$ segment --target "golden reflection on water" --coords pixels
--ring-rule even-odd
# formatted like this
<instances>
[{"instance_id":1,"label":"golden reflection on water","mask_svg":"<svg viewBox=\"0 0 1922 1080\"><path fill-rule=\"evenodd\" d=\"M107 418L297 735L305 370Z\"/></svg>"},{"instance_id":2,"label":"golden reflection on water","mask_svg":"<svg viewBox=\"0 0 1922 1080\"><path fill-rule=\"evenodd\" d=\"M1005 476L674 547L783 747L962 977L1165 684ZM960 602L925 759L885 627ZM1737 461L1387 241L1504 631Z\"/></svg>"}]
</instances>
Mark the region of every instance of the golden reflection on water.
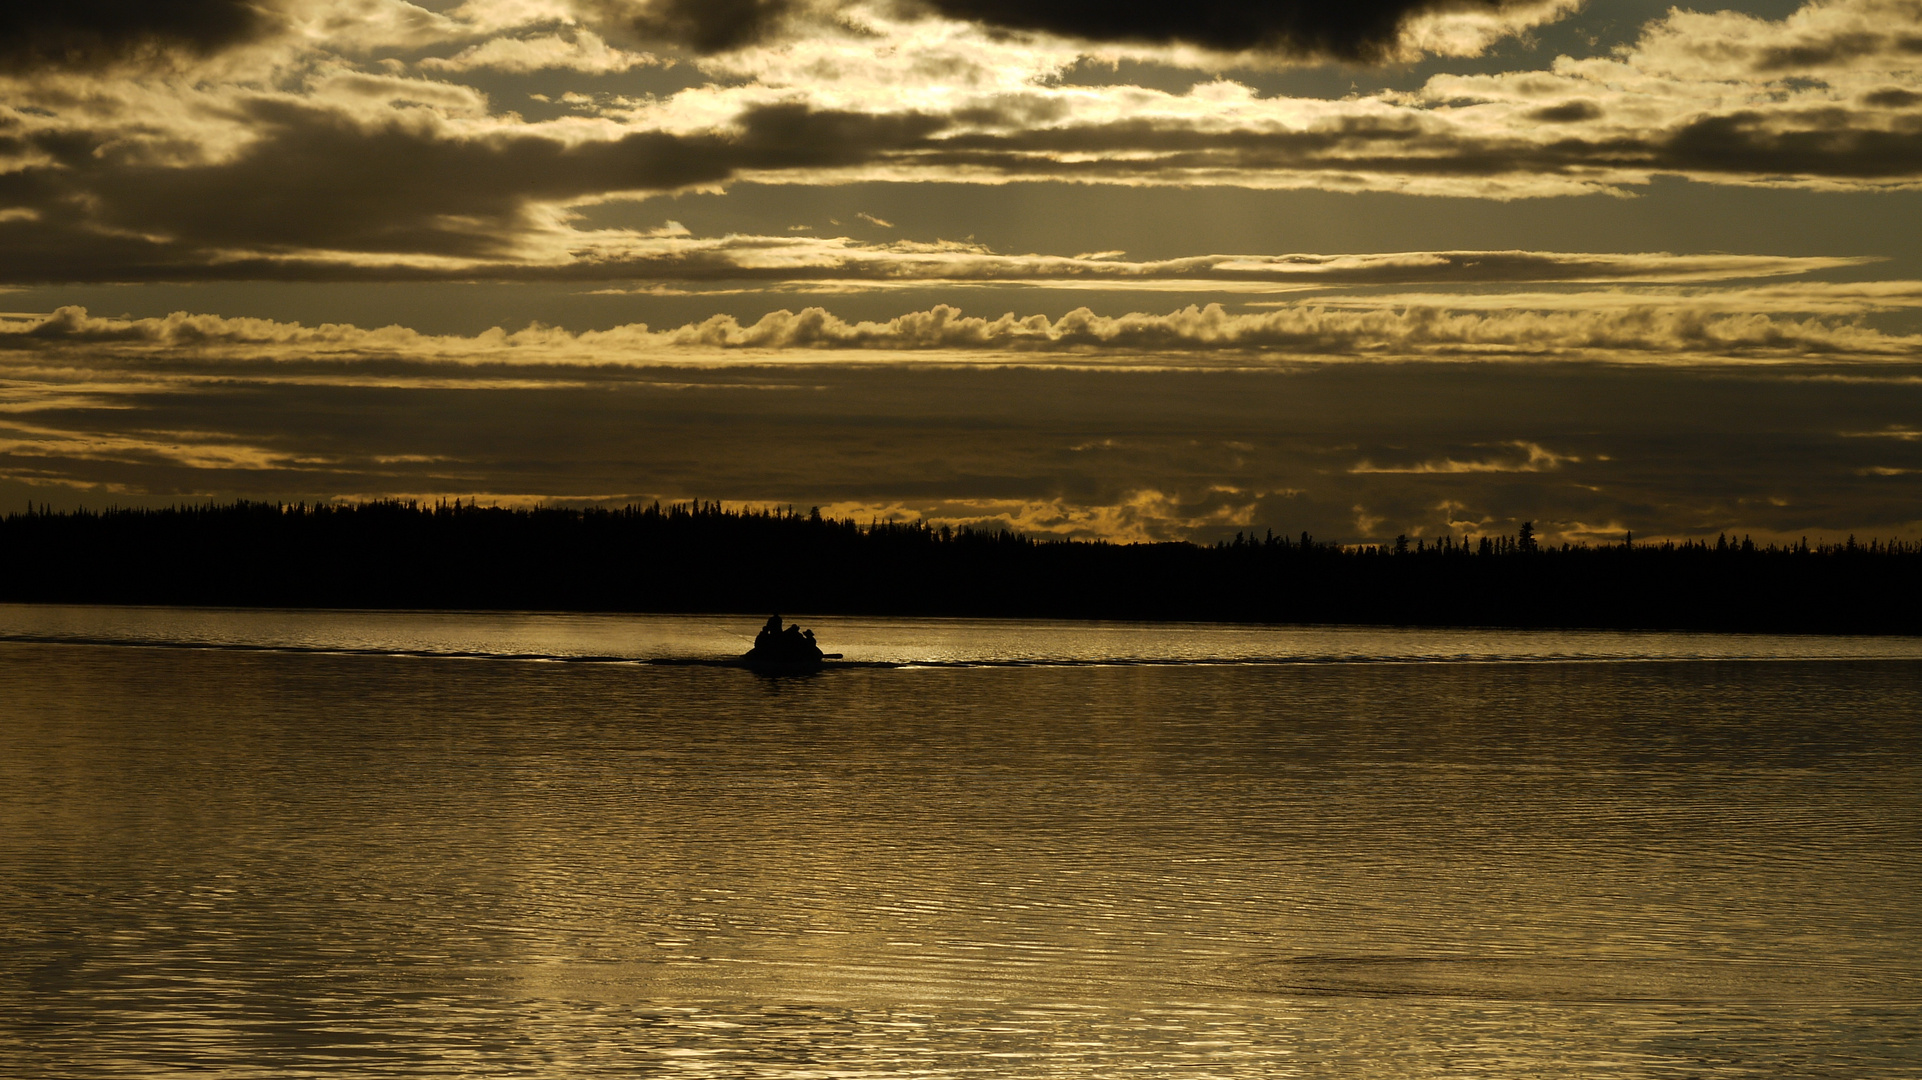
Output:
<instances>
[{"instance_id":1,"label":"golden reflection on water","mask_svg":"<svg viewBox=\"0 0 1922 1080\"><path fill-rule=\"evenodd\" d=\"M1580 630L1283 626L929 618L917 619L803 615L825 646L855 663L917 665L1336 662L1903 659L1922 660L1922 638L1889 636L1779 635ZM748 648L762 620L756 616L367 611L134 607L0 603L0 641L106 643L489 658L625 661L713 660L737 656Z\"/></svg>"},{"instance_id":2,"label":"golden reflection on water","mask_svg":"<svg viewBox=\"0 0 1922 1080\"><path fill-rule=\"evenodd\" d=\"M1922 665L1911 662L1409 664L861 669L781 681L730 670L60 645L0 644L0 975L0 1076L306 1075L1085 1076L1922 1076L1922 775Z\"/></svg>"}]
</instances>

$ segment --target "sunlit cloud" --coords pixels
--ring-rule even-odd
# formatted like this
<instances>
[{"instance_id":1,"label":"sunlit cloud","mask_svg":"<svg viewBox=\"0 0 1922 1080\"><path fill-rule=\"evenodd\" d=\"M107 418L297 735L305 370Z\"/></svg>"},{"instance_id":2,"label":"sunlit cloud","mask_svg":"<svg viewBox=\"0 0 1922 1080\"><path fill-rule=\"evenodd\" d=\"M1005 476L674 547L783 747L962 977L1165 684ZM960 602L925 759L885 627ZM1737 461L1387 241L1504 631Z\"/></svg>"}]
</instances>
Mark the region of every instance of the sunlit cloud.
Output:
<instances>
[{"instance_id":1,"label":"sunlit cloud","mask_svg":"<svg viewBox=\"0 0 1922 1080\"><path fill-rule=\"evenodd\" d=\"M1218 530L1249 527L1263 493L1244 492L1231 487L1217 486L1189 493L1148 489L1122 491L1112 503L1088 504L1057 497L1044 500L962 499L886 503L840 502L820 507L824 514L864 522L925 522L933 527L968 528L992 532L1006 530L1037 537L1098 538L1124 543L1150 543L1181 539Z\"/></svg>"},{"instance_id":2,"label":"sunlit cloud","mask_svg":"<svg viewBox=\"0 0 1922 1080\"><path fill-rule=\"evenodd\" d=\"M1586 310L1488 311L1409 306L1354 310L1308 303L1238 314L1214 303L1165 313L1104 316L1082 307L1055 319L1042 315L972 316L946 304L884 320L847 320L820 308L773 311L750 323L725 315L660 330L639 324L579 333L539 325L512 332L497 328L472 337L423 334L398 325L369 330L347 325L306 326L269 320L179 313L163 318L102 318L70 306L45 316L0 317L0 350L34 353L81 350L129 355L163 350L210 356L389 357L436 362L593 365L770 361L828 354L852 362L993 362L1086 363L1131 366L1239 366L1351 360L1512 361L1575 359L1619 363L1792 362L1818 356L1836 362L1871 363L1922 358L1922 336L1885 333L1850 320L1690 309L1674 303Z\"/></svg>"},{"instance_id":3,"label":"sunlit cloud","mask_svg":"<svg viewBox=\"0 0 1922 1080\"><path fill-rule=\"evenodd\" d=\"M591 31L582 29L567 37L553 34L526 38L497 37L469 47L450 57L428 57L419 62L422 69L439 72L458 72L482 69L518 73L563 69L598 74L621 72L634 67L660 63L657 58L648 53L627 51L612 47Z\"/></svg>"},{"instance_id":4,"label":"sunlit cloud","mask_svg":"<svg viewBox=\"0 0 1922 1080\"><path fill-rule=\"evenodd\" d=\"M1364 460L1349 468L1348 472L1356 474L1405 474L1526 473L1555 471L1567 463L1578 463L1582 460L1579 456L1555 453L1533 442L1517 441L1500 448L1502 452L1494 456L1470 460L1447 458L1439 460L1426 460L1404 465L1377 464L1370 460Z\"/></svg>"}]
</instances>

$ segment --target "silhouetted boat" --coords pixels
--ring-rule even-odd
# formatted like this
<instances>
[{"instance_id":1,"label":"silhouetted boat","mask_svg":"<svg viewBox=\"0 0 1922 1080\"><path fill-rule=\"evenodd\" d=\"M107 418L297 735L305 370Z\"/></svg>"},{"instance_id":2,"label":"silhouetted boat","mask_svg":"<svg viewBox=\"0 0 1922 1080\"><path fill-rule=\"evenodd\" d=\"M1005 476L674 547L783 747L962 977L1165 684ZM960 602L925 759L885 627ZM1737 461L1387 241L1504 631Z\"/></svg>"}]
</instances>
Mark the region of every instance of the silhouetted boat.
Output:
<instances>
[{"instance_id":1,"label":"silhouetted boat","mask_svg":"<svg viewBox=\"0 0 1922 1080\"><path fill-rule=\"evenodd\" d=\"M780 617L775 615L770 617L754 641L754 646L740 658L740 663L752 670L766 674L804 674L821 670L829 660L841 660L841 653L824 653L815 642L812 631L804 631L797 625L784 626Z\"/></svg>"}]
</instances>

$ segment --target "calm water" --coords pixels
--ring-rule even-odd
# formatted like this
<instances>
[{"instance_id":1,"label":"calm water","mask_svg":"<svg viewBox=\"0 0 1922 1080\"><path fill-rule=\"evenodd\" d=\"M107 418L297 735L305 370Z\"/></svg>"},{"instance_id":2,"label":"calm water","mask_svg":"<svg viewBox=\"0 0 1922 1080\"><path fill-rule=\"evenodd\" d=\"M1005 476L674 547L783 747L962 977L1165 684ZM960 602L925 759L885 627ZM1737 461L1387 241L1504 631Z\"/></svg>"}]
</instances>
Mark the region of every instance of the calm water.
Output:
<instances>
[{"instance_id":1,"label":"calm water","mask_svg":"<svg viewBox=\"0 0 1922 1080\"><path fill-rule=\"evenodd\" d=\"M827 646L874 665L785 680L683 662L737 653L758 619L257 612L0 606L0 1076L1391 1077L1922 1077L1922 641L809 619Z\"/></svg>"}]
</instances>

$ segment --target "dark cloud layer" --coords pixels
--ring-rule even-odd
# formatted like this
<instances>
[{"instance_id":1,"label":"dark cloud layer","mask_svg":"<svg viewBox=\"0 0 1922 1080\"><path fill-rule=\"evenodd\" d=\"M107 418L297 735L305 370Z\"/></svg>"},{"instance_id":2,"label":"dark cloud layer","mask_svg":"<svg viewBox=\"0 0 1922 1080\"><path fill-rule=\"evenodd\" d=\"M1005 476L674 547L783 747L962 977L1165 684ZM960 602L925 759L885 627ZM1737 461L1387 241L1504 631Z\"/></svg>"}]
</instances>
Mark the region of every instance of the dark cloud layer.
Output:
<instances>
[{"instance_id":1,"label":"dark cloud layer","mask_svg":"<svg viewBox=\"0 0 1922 1080\"><path fill-rule=\"evenodd\" d=\"M1497 11L1508 5L1501 0L1197 0L1183 4L1166 0L926 0L941 14L1004 28L1047 32L1096 42L1181 43L1225 51L1266 50L1360 61L1379 60L1393 52L1403 25L1413 17L1438 11L1461 10Z\"/></svg>"},{"instance_id":2,"label":"dark cloud layer","mask_svg":"<svg viewBox=\"0 0 1922 1080\"><path fill-rule=\"evenodd\" d=\"M461 137L401 117L375 125L326 109L269 99L244 105L258 138L229 160L195 166L144 159L113 131L0 131L0 150L39 162L0 175L0 247L8 252L0 281L37 282L256 277L422 277L476 273L473 267L426 268L419 258L496 261L501 275L648 276L664 268L581 259L565 266L527 261L529 239L554 226L539 208L619 192L657 192L725 182L747 173L775 174L868 167L1041 179L1168 182L1186 177L1287 172L1461 178L1587 177L1668 171L1697 175L1760 175L1891 181L1922 174L1922 121L1872 127L1841 104L1787 117L1751 111L1692 119L1664 132L1528 142L1428 125L1414 116L1353 117L1300 130L1204 129L1145 119L1037 129L962 130L948 117L923 113L837 111L792 104L750 106L724 128L686 133L640 130L615 138L569 144L542 132ZM1543 110L1553 122L1580 122L1592 107L1577 101ZM335 256L344 252L367 256L358 268Z\"/></svg>"},{"instance_id":3,"label":"dark cloud layer","mask_svg":"<svg viewBox=\"0 0 1922 1080\"><path fill-rule=\"evenodd\" d=\"M170 50L206 54L246 41L267 29L273 22L260 3L243 0L7 0L0 4L0 70L21 70L46 67L97 68Z\"/></svg>"},{"instance_id":4,"label":"dark cloud layer","mask_svg":"<svg viewBox=\"0 0 1922 1080\"><path fill-rule=\"evenodd\" d=\"M1513 0L1362 0L1335 4L1318 0L1206 0L1184 4L1153 0L911 0L905 5L1002 30L1040 31L1093 42L1148 44L1187 44L1228 52L1257 50L1353 61L1379 61L1395 53L1404 25L1413 17L1443 11L1497 11L1516 5ZM762 42L804 5L793 0L601 0L588 8L615 37L654 43L669 42L700 53L716 53Z\"/></svg>"},{"instance_id":5,"label":"dark cloud layer","mask_svg":"<svg viewBox=\"0 0 1922 1080\"><path fill-rule=\"evenodd\" d=\"M1841 64L1858 58L1886 52L1922 56L1922 35L1914 32L1888 34L1857 30L1852 32L1813 35L1796 43L1765 48L1755 57L1755 70L1770 73Z\"/></svg>"},{"instance_id":6,"label":"dark cloud layer","mask_svg":"<svg viewBox=\"0 0 1922 1080\"><path fill-rule=\"evenodd\" d=\"M1902 109L1922 103L1922 94L1893 87L1872 92L1863 98L1866 104L1894 109Z\"/></svg>"},{"instance_id":7,"label":"dark cloud layer","mask_svg":"<svg viewBox=\"0 0 1922 1080\"><path fill-rule=\"evenodd\" d=\"M1679 168L1721 173L1781 173L1824 176L1871 178L1912 177L1922 170L1922 118L1887 131L1855 126L1846 108L1812 110L1800 119L1807 125L1783 131L1764 113L1749 111L1700 119L1681 128L1659 149L1660 158Z\"/></svg>"},{"instance_id":8,"label":"dark cloud layer","mask_svg":"<svg viewBox=\"0 0 1922 1080\"><path fill-rule=\"evenodd\" d=\"M794 7L792 0L655 0L639 4L629 0L603 0L587 6L598 22L615 40L630 40L645 44L671 43L702 54L717 53L760 42L770 36Z\"/></svg>"},{"instance_id":9,"label":"dark cloud layer","mask_svg":"<svg viewBox=\"0 0 1922 1080\"><path fill-rule=\"evenodd\" d=\"M839 118L797 109L758 111L745 117L740 137L686 136L642 130L613 140L570 146L549 138L527 135L480 140L435 137L397 125L365 130L329 113L293 107L260 106L260 124L267 137L232 162L198 168L134 167L104 172L87 185L107 225L155 231L213 246L241 245L267 250L315 247L368 251L487 256L513 243L522 206L529 200L562 200L613 190L662 190L725 179L744 164L790 167L843 160L851 153L846 128L857 127L867 144L889 141L878 128L902 128L899 118Z\"/></svg>"},{"instance_id":10,"label":"dark cloud layer","mask_svg":"<svg viewBox=\"0 0 1922 1080\"><path fill-rule=\"evenodd\" d=\"M1266 169L1446 177L1482 177L1602 174L1611 170L1878 179L1910 178L1922 170L1922 122L1879 130L1839 106L1785 118L1753 110L1689 120L1675 128L1633 136L1583 137L1577 134L1541 142L1428 127L1412 116L1354 117L1305 130L1213 130L1136 120L1043 129L972 132L933 140L920 161L990 170L1012 175L1054 175L1095 179L1217 171L1251 172ZM1588 110L1577 107L1549 119L1574 120Z\"/></svg>"},{"instance_id":11,"label":"dark cloud layer","mask_svg":"<svg viewBox=\"0 0 1922 1080\"><path fill-rule=\"evenodd\" d=\"M943 122L914 114L875 115L831 112L781 105L751 109L739 117L736 132L688 135L642 130L617 139L572 145L534 134L458 140L397 123L368 128L332 112L274 102L252 106L261 138L231 161L201 166L174 166L119 160L108 136L38 140L54 163L0 175L0 206L29 207L37 216L0 222L0 242L12 280L151 280L203 276L286 276L276 258L317 250L480 259L513 257L529 227L528 203L574 199L614 191L660 191L725 180L743 169L787 170L851 165L921 141Z\"/></svg>"}]
</instances>

